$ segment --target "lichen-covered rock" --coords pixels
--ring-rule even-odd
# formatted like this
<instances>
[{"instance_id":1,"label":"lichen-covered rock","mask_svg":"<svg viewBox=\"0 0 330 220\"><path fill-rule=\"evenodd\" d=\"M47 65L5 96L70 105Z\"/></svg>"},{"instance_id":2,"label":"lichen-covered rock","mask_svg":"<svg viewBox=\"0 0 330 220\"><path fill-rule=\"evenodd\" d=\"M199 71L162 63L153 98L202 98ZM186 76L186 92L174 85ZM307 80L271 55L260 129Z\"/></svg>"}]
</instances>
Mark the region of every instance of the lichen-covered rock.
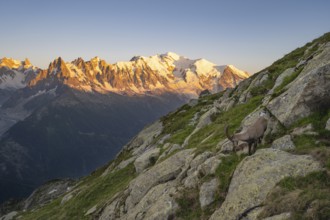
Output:
<instances>
[{"instance_id":1,"label":"lichen-covered rock","mask_svg":"<svg viewBox=\"0 0 330 220\"><path fill-rule=\"evenodd\" d=\"M209 151L206 151L198 155L191 161L190 166L190 171L189 169L188 174L193 172L198 169L197 168L197 167L209 158L214 155L213 153Z\"/></svg>"},{"instance_id":2,"label":"lichen-covered rock","mask_svg":"<svg viewBox=\"0 0 330 220\"><path fill-rule=\"evenodd\" d=\"M192 173L183 180L183 183L184 187L189 189L192 188L197 188L199 183L199 175L198 171L195 171Z\"/></svg>"},{"instance_id":3,"label":"lichen-covered rock","mask_svg":"<svg viewBox=\"0 0 330 220\"><path fill-rule=\"evenodd\" d=\"M295 177L298 176L303 176L311 172L316 171L321 169L321 165L310 156L304 155L293 155L284 151L273 149L261 149L251 156L245 158L237 167L232 178L226 198L224 202L220 208L214 212L210 219L213 220L229 220L234 219L246 210L260 204L265 200L267 195L278 182L282 179L289 176Z\"/></svg>"},{"instance_id":4,"label":"lichen-covered rock","mask_svg":"<svg viewBox=\"0 0 330 220\"><path fill-rule=\"evenodd\" d=\"M269 95L273 94L274 90L279 86L280 86L285 78L289 76L293 73L294 73L294 68L289 68L287 69L282 73L278 76L273 87L268 93L268 95Z\"/></svg>"},{"instance_id":5,"label":"lichen-covered rock","mask_svg":"<svg viewBox=\"0 0 330 220\"><path fill-rule=\"evenodd\" d=\"M267 80L268 80L269 76L269 72L268 71L264 71L264 72L259 73L252 81L248 88L240 95L239 99L239 103L243 103L247 101L248 99L252 97L250 93L251 89L255 87L257 87L261 85Z\"/></svg>"},{"instance_id":6,"label":"lichen-covered rock","mask_svg":"<svg viewBox=\"0 0 330 220\"><path fill-rule=\"evenodd\" d=\"M318 133L313 130L313 128L312 124L309 124L302 127L299 127L295 128L291 134L293 136L297 136L305 134L310 135L318 135Z\"/></svg>"},{"instance_id":7,"label":"lichen-covered rock","mask_svg":"<svg viewBox=\"0 0 330 220\"><path fill-rule=\"evenodd\" d=\"M268 103L267 107L271 112L282 124L286 126L290 126L296 120L310 115L313 110L321 107L330 105L330 64L328 64L316 69L312 69L308 72L302 72L290 85L287 91L286 91ZM328 52L330 53L330 49Z\"/></svg>"},{"instance_id":8,"label":"lichen-covered rock","mask_svg":"<svg viewBox=\"0 0 330 220\"><path fill-rule=\"evenodd\" d=\"M177 188L173 186L176 184L172 182L168 182L163 184L160 184L150 189L148 193L144 196L134 208L129 210L126 215L120 219L133 220L143 220L148 219L152 220L157 219L161 220L162 219L167 219L176 212L179 207L176 202L173 195L177 193Z\"/></svg>"},{"instance_id":9,"label":"lichen-covered rock","mask_svg":"<svg viewBox=\"0 0 330 220\"><path fill-rule=\"evenodd\" d=\"M143 129L133 140L124 147L125 150L129 150L133 149L133 155L138 155L144 152L145 150L154 138L160 134L163 128L162 122L161 121L157 121Z\"/></svg>"},{"instance_id":10,"label":"lichen-covered rock","mask_svg":"<svg viewBox=\"0 0 330 220\"><path fill-rule=\"evenodd\" d=\"M89 209L85 214L85 216L87 216L93 214L97 209L97 205L95 205Z\"/></svg>"},{"instance_id":11,"label":"lichen-covered rock","mask_svg":"<svg viewBox=\"0 0 330 220\"><path fill-rule=\"evenodd\" d=\"M136 159L134 163L135 169L137 173L140 173L145 169L151 165L156 162L156 160L160 153L160 148L156 148L149 150L144 153Z\"/></svg>"},{"instance_id":12,"label":"lichen-covered rock","mask_svg":"<svg viewBox=\"0 0 330 220\"><path fill-rule=\"evenodd\" d=\"M329 118L326 123L326 127L325 128L326 130L330 130L330 118Z\"/></svg>"},{"instance_id":13,"label":"lichen-covered rock","mask_svg":"<svg viewBox=\"0 0 330 220\"><path fill-rule=\"evenodd\" d=\"M189 169L187 171L187 176L183 181L184 186L187 188L195 188L198 186L199 182L200 175L199 166L209 158L214 155L212 154L214 153L207 151L201 154L197 155L190 163L189 165Z\"/></svg>"},{"instance_id":14,"label":"lichen-covered rock","mask_svg":"<svg viewBox=\"0 0 330 220\"><path fill-rule=\"evenodd\" d=\"M282 137L278 139L277 139L273 142L271 147L275 149L284 150L290 150L295 149L295 146L291 139L291 136L290 135L286 135Z\"/></svg>"},{"instance_id":15,"label":"lichen-covered rock","mask_svg":"<svg viewBox=\"0 0 330 220\"><path fill-rule=\"evenodd\" d=\"M180 173L185 165L189 163L192 159L194 155L194 149L186 149L188 150L183 150L177 153L163 161L157 164L145 172L136 177L129 185L128 190L130 193L126 200L126 210L129 210L135 206L153 186L175 179Z\"/></svg>"},{"instance_id":16,"label":"lichen-covered rock","mask_svg":"<svg viewBox=\"0 0 330 220\"><path fill-rule=\"evenodd\" d=\"M314 59L309 60L307 64L303 70L302 70L301 74L304 75L311 71L312 70L317 69L328 64L330 64L330 42L328 42L320 47L319 51L321 51L322 52L317 55L312 58Z\"/></svg>"},{"instance_id":17,"label":"lichen-covered rock","mask_svg":"<svg viewBox=\"0 0 330 220\"><path fill-rule=\"evenodd\" d=\"M111 172L114 172L124 168L134 161L136 158L136 156L133 156L129 158L129 159L121 161L117 166L115 166ZM104 175L106 175L105 173Z\"/></svg>"},{"instance_id":18,"label":"lichen-covered rock","mask_svg":"<svg viewBox=\"0 0 330 220\"><path fill-rule=\"evenodd\" d=\"M212 115L218 112L218 109L216 107L212 107L211 109L206 112L200 117L198 122L194 130L185 140L183 144L183 146L187 146L191 136L201 129L202 128L211 123L212 123L211 118Z\"/></svg>"},{"instance_id":19,"label":"lichen-covered rock","mask_svg":"<svg viewBox=\"0 0 330 220\"><path fill-rule=\"evenodd\" d=\"M219 182L218 179L214 178L213 179L207 182L203 183L200 189L199 195L199 199L200 205L202 209L211 204L215 199L216 191L217 191L219 186Z\"/></svg>"},{"instance_id":20,"label":"lichen-covered rock","mask_svg":"<svg viewBox=\"0 0 330 220\"><path fill-rule=\"evenodd\" d=\"M219 155L206 159L205 162L200 165L199 165L197 169L200 174L202 174L202 176L210 175L211 174L215 174L216 170L220 164L221 162L221 161L220 157L224 157L226 155Z\"/></svg>"},{"instance_id":21,"label":"lichen-covered rock","mask_svg":"<svg viewBox=\"0 0 330 220\"><path fill-rule=\"evenodd\" d=\"M218 143L216 149L221 153L225 153L234 151L233 150L233 144L230 140L226 138L226 139L223 140Z\"/></svg>"},{"instance_id":22,"label":"lichen-covered rock","mask_svg":"<svg viewBox=\"0 0 330 220\"><path fill-rule=\"evenodd\" d=\"M3 216L0 216L0 220L11 220L15 218L15 216L19 213L17 211L13 211Z\"/></svg>"},{"instance_id":23,"label":"lichen-covered rock","mask_svg":"<svg viewBox=\"0 0 330 220\"><path fill-rule=\"evenodd\" d=\"M46 183L35 190L24 202L23 209L31 209L48 203L54 199L55 199L67 192L73 187L76 182L75 180L71 179L60 179L58 180L53 180Z\"/></svg>"},{"instance_id":24,"label":"lichen-covered rock","mask_svg":"<svg viewBox=\"0 0 330 220\"><path fill-rule=\"evenodd\" d=\"M291 213L287 212L286 213L282 213L277 215L265 218L262 220L289 220L291 216Z\"/></svg>"},{"instance_id":25,"label":"lichen-covered rock","mask_svg":"<svg viewBox=\"0 0 330 220\"><path fill-rule=\"evenodd\" d=\"M177 150L179 150L183 148L182 146L178 144L166 143L163 147L164 151L165 150L159 157L157 162L162 161L164 157L165 158L168 155Z\"/></svg>"}]
</instances>

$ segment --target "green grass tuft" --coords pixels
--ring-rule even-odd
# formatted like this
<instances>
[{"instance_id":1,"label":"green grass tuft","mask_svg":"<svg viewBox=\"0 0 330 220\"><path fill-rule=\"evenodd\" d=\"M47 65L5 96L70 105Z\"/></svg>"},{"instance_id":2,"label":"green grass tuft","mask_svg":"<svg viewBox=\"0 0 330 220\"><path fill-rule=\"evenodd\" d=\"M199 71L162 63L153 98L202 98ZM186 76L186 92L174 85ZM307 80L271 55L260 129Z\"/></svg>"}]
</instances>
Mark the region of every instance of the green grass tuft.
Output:
<instances>
[{"instance_id":1,"label":"green grass tuft","mask_svg":"<svg viewBox=\"0 0 330 220\"><path fill-rule=\"evenodd\" d=\"M78 188L79 193L72 198L63 205L60 204L63 197L61 197L46 205L36 210L32 210L26 213L23 213L22 219L29 219L33 220L42 219L91 219L91 216L84 216L85 213L96 204L98 205L97 208L101 208L104 204L118 192L123 190L134 177L136 176L134 166L131 164L125 168L114 173L111 173L103 177L99 176L88 179L80 184Z\"/></svg>"},{"instance_id":2,"label":"green grass tuft","mask_svg":"<svg viewBox=\"0 0 330 220\"><path fill-rule=\"evenodd\" d=\"M303 220L306 219L330 219L330 176L328 171L317 171L319 172L314 172L304 177L288 177L279 182L273 190L267 197L263 210L257 218L260 219L285 212L289 212L292 214L291 219Z\"/></svg>"}]
</instances>

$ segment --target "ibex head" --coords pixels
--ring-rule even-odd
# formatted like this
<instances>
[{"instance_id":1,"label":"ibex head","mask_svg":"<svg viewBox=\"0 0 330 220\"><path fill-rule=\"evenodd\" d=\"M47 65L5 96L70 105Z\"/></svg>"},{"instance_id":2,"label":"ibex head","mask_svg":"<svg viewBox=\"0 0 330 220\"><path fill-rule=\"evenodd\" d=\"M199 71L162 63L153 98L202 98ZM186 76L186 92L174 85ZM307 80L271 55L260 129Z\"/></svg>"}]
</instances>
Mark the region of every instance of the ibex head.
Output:
<instances>
[{"instance_id":1,"label":"ibex head","mask_svg":"<svg viewBox=\"0 0 330 220\"><path fill-rule=\"evenodd\" d=\"M238 145L238 141L240 140L236 140L238 139L233 136L235 135L231 135L230 137L228 129L229 127L230 126L226 125L225 130L226 135L229 140L233 143L233 148L234 152L235 150Z\"/></svg>"}]
</instances>

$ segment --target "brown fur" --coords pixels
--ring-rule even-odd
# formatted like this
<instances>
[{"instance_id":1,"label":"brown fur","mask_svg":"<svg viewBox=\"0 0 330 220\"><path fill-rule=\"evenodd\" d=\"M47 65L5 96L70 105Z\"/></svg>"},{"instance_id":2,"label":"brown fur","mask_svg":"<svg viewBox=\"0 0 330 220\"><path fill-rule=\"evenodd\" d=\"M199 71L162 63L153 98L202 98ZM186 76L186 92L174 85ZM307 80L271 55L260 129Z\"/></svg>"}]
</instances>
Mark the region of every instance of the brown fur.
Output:
<instances>
[{"instance_id":1,"label":"brown fur","mask_svg":"<svg viewBox=\"0 0 330 220\"><path fill-rule=\"evenodd\" d=\"M257 119L255 123L250 126L244 131L235 134L231 136L229 134L228 129L228 125L226 126L225 131L226 134L228 138L233 144L233 151L236 152L237 144L238 146L238 141L243 141L248 143L249 149L249 155L253 154L252 153L252 146L255 153L257 144L260 143L265 131L267 127L267 119L266 119L262 116Z\"/></svg>"}]
</instances>

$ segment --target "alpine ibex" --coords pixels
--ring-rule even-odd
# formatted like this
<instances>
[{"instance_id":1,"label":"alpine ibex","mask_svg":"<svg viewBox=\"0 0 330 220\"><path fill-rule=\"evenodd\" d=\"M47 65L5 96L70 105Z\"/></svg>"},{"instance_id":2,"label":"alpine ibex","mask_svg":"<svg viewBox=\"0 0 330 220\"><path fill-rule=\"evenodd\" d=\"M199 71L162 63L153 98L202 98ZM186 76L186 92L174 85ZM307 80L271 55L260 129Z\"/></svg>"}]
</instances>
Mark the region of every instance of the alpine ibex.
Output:
<instances>
[{"instance_id":1,"label":"alpine ibex","mask_svg":"<svg viewBox=\"0 0 330 220\"><path fill-rule=\"evenodd\" d=\"M236 152L236 149L239 141L243 141L248 143L249 151L249 155L251 155L252 151L252 146L254 147L253 152L257 151L256 150L256 145L261 142L261 140L267 127L267 119L261 115L254 124L250 125L246 130L239 133L233 134L235 135L230 136L228 130L228 124L225 128L225 132L228 138L233 144L233 151Z\"/></svg>"}]
</instances>

